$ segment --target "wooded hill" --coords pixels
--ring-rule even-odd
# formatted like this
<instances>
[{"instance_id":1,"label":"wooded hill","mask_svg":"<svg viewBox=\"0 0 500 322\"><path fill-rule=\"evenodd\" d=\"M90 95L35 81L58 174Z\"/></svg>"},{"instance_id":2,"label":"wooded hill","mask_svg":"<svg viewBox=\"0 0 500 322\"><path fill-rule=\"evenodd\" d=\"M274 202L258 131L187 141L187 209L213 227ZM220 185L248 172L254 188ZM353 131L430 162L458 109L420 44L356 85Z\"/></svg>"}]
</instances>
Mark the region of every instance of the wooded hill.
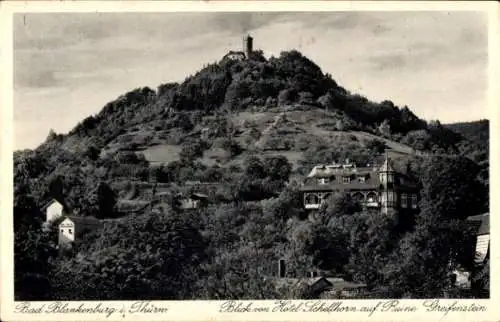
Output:
<instances>
[{"instance_id":1,"label":"wooded hill","mask_svg":"<svg viewBox=\"0 0 500 322\"><path fill-rule=\"evenodd\" d=\"M484 137L488 138L487 121L481 123L478 131L454 131L458 126L443 126L437 121L428 123L420 119L405 106L401 108L388 101L376 103L356 94L351 93L337 84L329 74L324 74L318 66L295 50L267 60L261 52L255 52L252 60L224 60L207 66L181 83L161 84L155 92L149 88L140 88L127 93L107 104L98 114L85 119L66 135L56 134L52 130L45 142L33 151L17 151L14 155L16 189L28 185L36 200L46 200L48 182L59 176L64 176L69 196L74 191L82 196L90 192L79 179L88 178L92 188L101 180L111 183L118 177L134 177L140 181L150 181L149 166L165 165L183 158L197 161L198 168L177 179L181 181L190 180L211 181L203 172L210 168L230 168L236 172L247 156L257 154L264 156L284 155L290 161L299 179L316 163L327 163L348 158L363 166L387 146L397 155L416 157L431 153L465 154L487 169L488 152ZM38 179L32 184L26 184L26 179Z\"/></svg>"},{"instance_id":2,"label":"wooded hill","mask_svg":"<svg viewBox=\"0 0 500 322\"><path fill-rule=\"evenodd\" d=\"M159 86L156 91L146 87L131 91L106 104L98 114L86 118L67 134L49 133L45 142L35 149L14 152L14 188L17 241L19 294L29 297L33 281L57 285L57 298L71 298L72 285L79 285L74 271L90 272L93 282L81 293L82 298L92 297L99 287L114 288L102 279L104 275L125 278L138 293L142 287L150 292L140 298L191 298L195 293L210 298L278 297L258 271L249 271L247 265L265 260L264 266L273 268L279 255L294 259L296 272L315 266L352 276L373 286L380 284L381 271L386 271L403 252L419 253L417 248L409 250L390 245L389 240L418 237L403 234L416 230L424 239L435 219L393 234L348 236L368 225L391 227L384 219L362 213L354 220L338 223L340 216L354 214L344 211L342 198L322 210L328 220L315 225L304 222L297 185L314 165L349 159L360 165L368 164L388 147L396 164L419 179L428 193L428 212L455 209L442 218L461 218L487 210L488 164L488 121L443 126L437 121L427 122L419 118L406 106L398 107L388 100L378 103L344 89L314 63L295 50L267 59L259 51L249 60L225 59L207 66L181 83L168 83ZM110 222L104 233L79 242L79 256L87 261L72 262L73 259L37 264L46 270L41 279L35 278L20 250L29 248L50 258L44 241L31 239L27 234L36 224L23 225L24 219L35 217L42 203L52 197L61 200L76 215L124 219ZM153 193L189 192L186 181L214 182L221 183L211 194L211 205L195 214L181 215L169 205L153 203ZM450 200L468 200L468 204L443 207L441 198L434 210L432 200L437 200L435 187L444 185L438 178L452 179L468 185L450 193ZM177 252L157 246L171 247L174 240L189 241L195 235L200 237L200 244L191 245L196 254L185 252L179 260L186 268L161 266L176 261ZM371 236L387 259L369 268ZM395 295L410 292L399 284L405 275L401 272L397 282L387 274L384 286L394 280ZM167 283L191 283L193 290L165 291ZM110 299L126 299L125 288L105 296ZM151 269L147 264L165 251L157 267ZM239 281L248 279L248 273L255 282L242 289ZM450 240L447 235L438 239L445 245L453 245ZM183 281L172 278L178 270L183 270ZM156 269L161 269L163 282L159 283L155 276ZM58 284L62 279L50 275L66 276L67 285ZM128 281L128 269L139 274ZM154 235L153 225L167 234ZM422 287L426 290L439 287L431 283ZM258 249L250 248L249 240L259 245ZM190 231L188 235L175 235L180 230ZM339 256L336 265L332 259L332 252ZM436 179L428 173L444 174ZM294 257L288 252L291 246L295 250ZM123 236L130 244L125 243L116 236ZM408 262L407 274L414 263ZM443 257L440 251L431 255ZM146 265L152 270L144 273Z\"/></svg>"}]
</instances>

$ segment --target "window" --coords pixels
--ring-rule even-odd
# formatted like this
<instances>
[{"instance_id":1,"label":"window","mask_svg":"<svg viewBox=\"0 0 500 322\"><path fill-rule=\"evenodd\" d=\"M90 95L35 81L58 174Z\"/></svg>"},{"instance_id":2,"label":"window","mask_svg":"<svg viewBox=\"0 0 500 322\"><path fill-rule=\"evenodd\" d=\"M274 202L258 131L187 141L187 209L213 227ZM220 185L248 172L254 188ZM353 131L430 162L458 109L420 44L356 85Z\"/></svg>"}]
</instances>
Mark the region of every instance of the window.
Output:
<instances>
[{"instance_id":1,"label":"window","mask_svg":"<svg viewBox=\"0 0 500 322\"><path fill-rule=\"evenodd\" d=\"M403 208L407 208L408 206L407 194L406 193L402 193L401 198L401 207Z\"/></svg>"},{"instance_id":2,"label":"window","mask_svg":"<svg viewBox=\"0 0 500 322\"><path fill-rule=\"evenodd\" d=\"M392 173L388 173L382 172L384 173L380 173L379 176L380 181L382 184L389 183L393 183L394 181L394 174Z\"/></svg>"},{"instance_id":3,"label":"window","mask_svg":"<svg viewBox=\"0 0 500 322\"><path fill-rule=\"evenodd\" d=\"M60 229L60 233L64 233L64 229Z\"/></svg>"},{"instance_id":4,"label":"window","mask_svg":"<svg viewBox=\"0 0 500 322\"><path fill-rule=\"evenodd\" d=\"M72 234L72 229L68 229L69 234Z\"/></svg>"},{"instance_id":5,"label":"window","mask_svg":"<svg viewBox=\"0 0 500 322\"><path fill-rule=\"evenodd\" d=\"M343 179L343 183L350 183L351 179L350 176L344 176Z\"/></svg>"},{"instance_id":6,"label":"window","mask_svg":"<svg viewBox=\"0 0 500 322\"><path fill-rule=\"evenodd\" d=\"M418 205L418 199L416 194L412 194L411 198L412 198L411 202L413 210L414 209L416 209Z\"/></svg>"},{"instance_id":7,"label":"window","mask_svg":"<svg viewBox=\"0 0 500 322\"><path fill-rule=\"evenodd\" d=\"M328 184L330 180L329 178L320 178L319 180L319 184Z\"/></svg>"},{"instance_id":8,"label":"window","mask_svg":"<svg viewBox=\"0 0 500 322\"><path fill-rule=\"evenodd\" d=\"M372 192L369 192L367 195L367 202L371 203L372 202L378 202L378 198L376 193Z\"/></svg>"},{"instance_id":9,"label":"window","mask_svg":"<svg viewBox=\"0 0 500 322\"><path fill-rule=\"evenodd\" d=\"M361 176L358 178L359 182L364 183L366 179L366 177L365 176Z\"/></svg>"},{"instance_id":10,"label":"window","mask_svg":"<svg viewBox=\"0 0 500 322\"><path fill-rule=\"evenodd\" d=\"M319 199L317 195L313 194L307 194L305 198L305 203L308 204L317 204L319 203Z\"/></svg>"},{"instance_id":11,"label":"window","mask_svg":"<svg viewBox=\"0 0 500 322\"><path fill-rule=\"evenodd\" d=\"M394 191L383 191L381 194L382 203L385 205L387 205L389 207L394 207L395 204L397 200L397 197Z\"/></svg>"}]
</instances>

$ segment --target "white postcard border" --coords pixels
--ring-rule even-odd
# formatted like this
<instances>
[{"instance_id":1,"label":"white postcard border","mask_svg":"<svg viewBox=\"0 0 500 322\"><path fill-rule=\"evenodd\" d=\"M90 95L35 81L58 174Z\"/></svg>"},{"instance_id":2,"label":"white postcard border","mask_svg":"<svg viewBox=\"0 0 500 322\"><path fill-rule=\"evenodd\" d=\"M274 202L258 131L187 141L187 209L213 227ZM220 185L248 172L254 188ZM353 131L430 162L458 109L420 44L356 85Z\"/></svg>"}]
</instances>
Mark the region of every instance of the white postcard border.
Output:
<instances>
[{"instance_id":1,"label":"white postcard border","mask_svg":"<svg viewBox=\"0 0 500 322\"><path fill-rule=\"evenodd\" d=\"M397 306L404 307L417 306L419 311L394 313L379 311L388 300L349 300L341 301L343 306L376 306L377 310L371 316L367 313L349 313L334 311L327 313L272 312L268 313L219 313L222 301L189 301L149 302L150 308L168 307L168 313L131 313L136 302L113 301L97 302L66 302L71 307L83 306L96 310L113 307L117 310L107 317L105 313L83 314L14 314L17 305L18 312L23 303L13 301L13 266L12 201L13 189L12 185L13 117L13 51L12 14L22 12L154 12L197 11L203 12L228 11L349 11L353 10L368 11L484 11L489 13L489 74L488 93L490 129L490 183L490 212L493 213L500 209L500 192L498 180L500 176L499 167L500 157L499 140L500 66L499 61L500 29L499 25L500 7L496 2L409 2L293 1L222 1L218 2L146 1L9 1L0 3L1 60L0 71L1 123L0 150L1 179L0 184L0 203L2 232L0 236L1 246L1 319L8 321L81 321L90 320L157 321L164 320L193 321L223 321L244 320L251 321L274 320L278 321L299 320L312 320L317 321L332 320L355 321L369 319L377 321L396 320L421 320L484 321L500 320L499 266L500 252L500 239L496 232L500 224L500 219L491 215L491 294L490 300L439 300L440 305L449 306L455 302L459 305L474 305L487 307L487 312L426 312L425 300L399 300ZM252 307L274 309L277 305L276 301L253 301ZM34 309L43 307L45 311L56 302L30 302L30 308ZM239 301L243 307L250 301ZM302 301L292 301L297 304ZM338 301L326 301L330 303Z\"/></svg>"}]
</instances>

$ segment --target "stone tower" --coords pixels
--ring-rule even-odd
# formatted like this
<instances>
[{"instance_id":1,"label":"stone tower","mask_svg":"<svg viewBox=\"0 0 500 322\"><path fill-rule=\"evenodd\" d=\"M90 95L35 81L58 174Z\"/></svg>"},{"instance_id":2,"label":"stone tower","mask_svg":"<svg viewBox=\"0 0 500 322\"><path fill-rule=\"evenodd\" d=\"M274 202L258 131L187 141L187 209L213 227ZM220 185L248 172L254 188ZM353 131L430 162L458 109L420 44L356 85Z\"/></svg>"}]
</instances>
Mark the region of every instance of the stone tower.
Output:
<instances>
[{"instance_id":1,"label":"stone tower","mask_svg":"<svg viewBox=\"0 0 500 322\"><path fill-rule=\"evenodd\" d=\"M243 40L243 51L245 54L246 59L250 59L251 55L253 51L253 38L249 35L247 35Z\"/></svg>"}]
</instances>

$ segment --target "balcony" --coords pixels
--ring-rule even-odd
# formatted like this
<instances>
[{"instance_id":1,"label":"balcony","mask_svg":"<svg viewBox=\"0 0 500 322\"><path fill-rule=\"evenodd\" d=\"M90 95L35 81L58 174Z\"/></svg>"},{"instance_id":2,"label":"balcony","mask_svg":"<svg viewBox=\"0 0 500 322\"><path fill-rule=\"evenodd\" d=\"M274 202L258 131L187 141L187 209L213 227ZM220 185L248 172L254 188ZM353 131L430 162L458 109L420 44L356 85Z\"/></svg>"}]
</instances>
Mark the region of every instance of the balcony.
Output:
<instances>
[{"instance_id":1,"label":"balcony","mask_svg":"<svg viewBox=\"0 0 500 322\"><path fill-rule=\"evenodd\" d=\"M321 204L317 203L307 203L304 205L305 209L319 209Z\"/></svg>"},{"instance_id":2,"label":"balcony","mask_svg":"<svg viewBox=\"0 0 500 322\"><path fill-rule=\"evenodd\" d=\"M368 201L362 204L364 205L364 206L368 208L378 208L380 207L380 203L376 201Z\"/></svg>"}]
</instances>

